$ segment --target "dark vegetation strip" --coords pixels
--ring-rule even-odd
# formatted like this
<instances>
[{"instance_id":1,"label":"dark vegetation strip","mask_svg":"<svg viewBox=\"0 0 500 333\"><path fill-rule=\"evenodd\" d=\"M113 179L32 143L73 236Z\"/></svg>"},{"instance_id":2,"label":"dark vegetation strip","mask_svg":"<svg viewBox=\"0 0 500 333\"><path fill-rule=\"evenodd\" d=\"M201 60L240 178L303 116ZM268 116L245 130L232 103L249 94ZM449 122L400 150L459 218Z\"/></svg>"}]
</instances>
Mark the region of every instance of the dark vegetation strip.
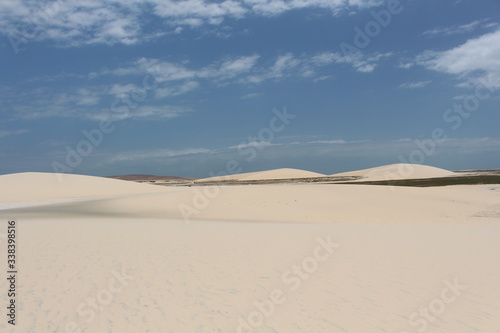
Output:
<instances>
[{"instance_id":1,"label":"dark vegetation strip","mask_svg":"<svg viewBox=\"0 0 500 333\"><path fill-rule=\"evenodd\" d=\"M500 184L500 175L475 175L471 176L445 177L438 178L418 179L393 180L375 181L346 182L339 182L335 184L346 184L369 185L398 186L423 187L448 186L453 185L485 185Z\"/></svg>"}]
</instances>

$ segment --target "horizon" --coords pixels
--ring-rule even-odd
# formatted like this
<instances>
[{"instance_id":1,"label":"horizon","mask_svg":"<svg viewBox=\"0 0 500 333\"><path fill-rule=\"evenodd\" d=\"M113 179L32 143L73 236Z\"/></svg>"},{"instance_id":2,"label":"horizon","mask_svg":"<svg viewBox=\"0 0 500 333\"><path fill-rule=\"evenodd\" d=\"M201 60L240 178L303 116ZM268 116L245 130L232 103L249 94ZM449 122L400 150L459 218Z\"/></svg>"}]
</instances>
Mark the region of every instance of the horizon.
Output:
<instances>
[{"instance_id":1,"label":"horizon","mask_svg":"<svg viewBox=\"0 0 500 333\"><path fill-rule=\"evenodd\" d=\"M283 2L273 0L156 2L132 0L127 2L89 1L79 6L73 1L61 0L36 4L26 1L0 3L0 47L3 56L0 77L0 97L3 106L0 115L0 174L27 172L56 172L100 176L140 174L203 178L222 173L244 173L287 168L330 174L364 169L397 163L424 164L448 170L483 170L500 168L500 101L500 2L489 0L480 2L448 0L439 2L390 0Z\"/></svg>"},{"instance_id":2,"label":"horizon","mask_svg":"<svg viewBox=\"0 0 500 333\"><path fill-rule=\"evenodd\" d=\"M204 179L202 178L193 177L183 176L185 175L155 174L136 173L132 174L116 174L110 175L96 176L106 178L126 176L142 176L165 177L177 178L194 179ZM214 177L227 176L251 173L260 173L269 171L290 170L310 172L315 172L310 170L290 168L284 167L285 168L270 169L266 169L247 172L233 173L222 173L219 175L213 174L203 178L210 178ZM382 165L367 167L365 168L349 170L340 172L320 174L326 177L334 176L340 173L361 171L373 169L380 169L400 164L402 163L397 163L395 164ZM428 166L434 168L440 169L446 171L456 172L471 171L495 171L500 169L471 169L451 170L439 168L431 165L419 164L409 164L416 166ZM28 171L24 172L18 172L21 173L46 173L44 172L39 172ZM74 173L72 175L91 176L95 176L95 175L78 174ZM17 174L19 173L11 173L7 174L0 174L5 175ZM46 172L49 173L54 173L52 172ZM62 175L65 173L61 173Z\"/></svg>"}]
</instances>

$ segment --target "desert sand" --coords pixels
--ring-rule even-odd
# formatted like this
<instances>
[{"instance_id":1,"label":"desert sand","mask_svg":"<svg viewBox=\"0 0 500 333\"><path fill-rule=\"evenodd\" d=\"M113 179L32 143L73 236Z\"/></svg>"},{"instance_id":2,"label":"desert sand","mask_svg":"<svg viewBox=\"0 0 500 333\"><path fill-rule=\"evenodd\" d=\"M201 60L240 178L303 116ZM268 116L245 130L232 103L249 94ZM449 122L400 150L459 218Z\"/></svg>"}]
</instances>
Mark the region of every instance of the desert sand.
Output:
<instances>
[{"instance_id":1,"label":"desert sand","mask_svg":"<svg viewBox=\"0 0 500 333\"><path fill-rule=\"evenodd\" d=\"M18 319L15 328L0 320L1 332L235 332L377 332L412 333L416 332L497 333L500 329L500 185L451 186L424 188L337 184L302 184L180 187L143 184L88 176L64 175L62 183L54 174L28 173L0 176L0 248L5 254L7 221L15 218L18 226ZM1 293L2 309L6 304L5 292ZM1 270L0 279L6 281L6 270Z\"/></svg>"},{"instance_id":2,"label":"desert sand","mask_svg":"<svg viewBox=\"0 0 500 333\"><path fill-rule=\"evenodd\" d=\"M282 169L269 170L257 172L244 173L238 174L232 174L223 176L206 178L198 181L211 181L234 180L259 180L282 179L295 179L300 178L323 177L326 175L318 173L309 171L287 168L280 168Z\"/></svg>"},{"instance_id":3,"label":"desert sand","mask_svg":"<svg viewBox=\"0 0 500 333\"><path fill-rule=\"evenodd\" d=\"M416 165L399 163L401 164L396 164L348 172L334 174L335 177L342 176L357 176L362 177L362 181L388 180L407 179L437 178L457 175L454 173L444 169L423 165Z\"/></svg>"}]
</instances>

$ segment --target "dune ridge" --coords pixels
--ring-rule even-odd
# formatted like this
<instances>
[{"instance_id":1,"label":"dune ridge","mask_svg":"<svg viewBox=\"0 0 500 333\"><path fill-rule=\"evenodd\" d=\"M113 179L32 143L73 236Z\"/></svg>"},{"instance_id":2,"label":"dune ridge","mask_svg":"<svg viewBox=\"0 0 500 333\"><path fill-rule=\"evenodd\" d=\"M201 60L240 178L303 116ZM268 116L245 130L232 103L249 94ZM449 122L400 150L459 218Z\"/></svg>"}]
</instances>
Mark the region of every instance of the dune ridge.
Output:
<instances>
[{"instance_id":1,"label":"dune ridge","mask_svg":"<svg viewBox=\"0 0 500 333\"><path fill-rule=\"evenodd\" d=\"M216 181L239 180L259 180L282 179L295 179L300 178L323 177L326 175L318 173L304 170L288 168L281 168L277 169L255 172L243 173L239 174L235 174L223 176L211 177L198 180L201 181Z\"/></svg>"},{"instance_id":2,"label":"dune ridge","mask_svg":"<svg viewBox=\"0 0 500 333\"><path fill-rule=\"evenodd\" d=\"M0 192L0 202L6 203L7 202L30 201L62 199L117 195L124 195L154 192L160 192L165 191L161 187L127 181L108 178L82 175L46 173L38 172L27 172L14 174L0 175L0 185L4 190Z\"/></svg>"},{"instance_id":3,"label":"dune ridge","mask_svg":"<svg viewBox=\"0 0 500 333\"><path fill-rule=\"evenodd\" d=\"M456 176L454 172L439 168L430 166L413 164L397 163L399 164L394 164L359 170L334 174L330 175L335 177L344 176L358 176L364 178L361 180L389 180L412 179L437 178L441 177Z\"/></svg>"}]
</instances>

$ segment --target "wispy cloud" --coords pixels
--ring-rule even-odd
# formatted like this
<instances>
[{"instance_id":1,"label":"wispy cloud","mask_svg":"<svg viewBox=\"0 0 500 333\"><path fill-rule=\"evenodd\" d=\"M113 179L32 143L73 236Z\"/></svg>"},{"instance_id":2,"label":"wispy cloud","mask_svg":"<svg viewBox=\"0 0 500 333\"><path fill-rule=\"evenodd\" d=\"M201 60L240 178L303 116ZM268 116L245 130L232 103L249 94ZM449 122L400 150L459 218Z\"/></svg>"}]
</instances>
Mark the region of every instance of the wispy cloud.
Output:
<instances>
[{"instance_id":1,"label":"wispy cloud","mask_svg":"<svg viewBox=\"0 0 500 333\"><path fill-rule=\"evenodd\" d=\"M73 94L60 92L47 88L19 94L15 91L9 91L11 100L7 108L14 112L13 117L28 120L51 117L74 118L89 120L110 120L117 121L129 119L146 120L156 119L163 120L181 116L192 111L190 108L164 104L160 105L152 105L145 102L141 103L131 102L118 104L114 108L113 100L120 101L136 88L133 84L124 85L116 84L111 86L100 86L77 89Z\"/></svg>"},{"instance_id":2,"label":"wispy cloud","mask_svg":"<svg viewBox=\"0 0 500 333\"><path fill-rule=\"evenodd\" d=\"M432 37L441 35L446 36L455 34L459 34L471 32L479 28L492 28L498 26L498 24L487 23L490 19L484 19L480 20L476 20L467 24L450 26L451 27L440 27L425 31L422 35Z\"/></svg>"},{"instance_id":3,"label":"wispy cloud","mask_svg":"<svg viewBox=\"0 0 500 333\"><path fill-rule=\"evenodd\" d=\"M231 146L224 149L223 150L230 150L239 149L250 148L254 148L261 147L259 148L265 147L282 145L280 144L274 144L270 142L264 141L251 141L253 142L244 143L237 145Z\"/></svg>"},{"instance_id":4,"label":"wispy cloud","mask_svg":"<svg viewBox=\"0 0 500 333\"><path fill-rule=\"evenodd\" d=\"M404 83L399 86L399 88L404 89L413 89L422 88L429 84L432 81L416 81L418 82L414 82Z\"/></svg>"},{"instance_id":5,"label":"wispy cloud","mask_svg":"<svg viewBox=\"0 0 500 333\"><path fill-rule=\"evenodd\" d=\"M201 68L188 67L188 64L178 63L151 58L141 58L125 66L114 69L105 70L99 74L119 76L151 74L160 83L179 81L191 81L188 92L196 88L195 83L204 80L210 80L217 84L228 82L244 84L258 84L270 80L280 80L291 77L309 79L316 81L326 79L330 77L323 75L321 69L334 64L347 64L353 67L357 72L369 73L373 71L383 59L392 56L392 53L378 53L370 55L357 54L347 57L335 52L322 52L310 55L306 54L297 55L288 53L276 56L270 63L262 63L260 55L243 56L220 60Z\"/></svg>"},{"instance_id":6,"label":"wispy cloud","mask_svg":"<svg viewBox=\"0 0 500 333\"><path fill-rule=\"evenodd\" d=\"M306 143L313 144L344 144L349 142L345 140L318 140L316 141L310 141Z\"/></svg>"},{"instance_id":7,"label":"wispy cloud","mask_svg":"<svg viewBox=\"0 0 500 333\"><path fill-rule=\"evenodd\" d=\"M118 162L140 160L169 158L183 156L187 155L202 154L210 153L212 151L210 149L200 148L190 148L188 149L173 150L171 149L158 149L147 151L142 150L140 151L134 151L121 153L114 155L108 159L108 163L114 163Z\"/></svg>"},{"instance_id":8,"label":"wispy cloud","mask_svg":"<svg viewBox=\"0 0 500 333\"><path fill-rule=\"evenodd\" d=\"M250 16L275 16L289 11L308 8L324 9L336 14L381 5L381 0L348 0L340 1L318 0L224 0L220 1L204 0L179 0L175 1L143 0L87 0L83 1L61 0L46 2L35 2L28 0L3 0L0 4L0 32L9 35L17 41L30 40L51 40L62 46L77 46L97 44L135 44L167 34L182 33L183 27L198 28L209 26L219 26L228 19L240 19ZM165 30L150 32L145 17L160 18L165 24Z\"/></svg>"},{"instance_id":9,"label":"wispy cloud","mask_svg":"<svg viewBox=\"0 0 500 333\"><path fill-rule=\"evenodd\" d=\"M23 134L29 132L29 131L25 129L20 129L22 130L0 130L0 138L3 138L9 136L13 136Z\"/></svg>"},{"instance_id":10,"label":"wispy cloud","mask_svg":"<svg viewBox=\"0 0 500 333\"><path fill-rule=\"evenodd\" d=\"M262 93L251 93L244 95L239 98L241 99L250 99L257 98L263 95Z\"/></svg>"},{"instance_id":11,"label":"wispy cloud","mask_svg":"<svg viewBox=\"0 0 500 333\"><path fill-rule=\"evenodd\" d=\"M92 73L92 80L88 80L88 75L67 74L54 76L61 81L69 76L83 80L81 84L69 92L62 88L54 89L48 87L38 88L32 91L25 91L21 94L10 90L2 93L11 95L5 100L11 100L8 104L18 117L25 119L35 119L45 117L69 117L94 120L107 118L116 120L133 119L166 119L179 116L192 110L186 107L177 107L171 102L173 98L193 92L204 87L217 87L232 84L246 85L251 87L269 81L281 81L290 79L317 82L331 77L324 75L326 68L334 66L350 65L356 72L369 73L374 70L383 59L391 56L391 53L368 55L359 54L349 58L333 52L321 52L310 55L306 54L297 55L290 53L279 55L272 59L264 62L258 54L235 57L225 57L210 64L200 67L189 66L189 62L173 62L151 58L141 58L119 67ZM128 106L127 112L114 112L113 101L117 99ZM105 76L103 81L107 82L115 80L117 83L94 85L89 84ZM140 85L125 82L144 82L145 78L151 88L145 89ZM132 101L132 93L140 93L139 102ZM243 99L258 97L260 95L246 94ZM163 104L158 107L159 100Z\"/></svg>"},{"instance_id":12,"label":"wispy cloud","mask_svg":"<svg viewBox=\"0 0 500 333\"><path fill-rule=\"evenodd\" d=\"M329 156L336 158L354 156L377 156L392 157L395 163L400 162L397 157L401 155L405 156L416 149L415 140L407 138L384 141L360 140L356 141L342 140L332 140L301 142L295 142L279 144L275 144L264 142L254 142L242 145L237 145L213 149L196 147L177 150L163 149L155 149L147 151L130 151L111 155L108 159L108 163L114 163L126 161L136 161L153 160L189 159L196 158L197 161L216 158L222 156L229 159L244 160L245 155L240 154L240 150L255 149L261 155L269 157L278 155L283 158L302 156ZM500 151L500 139L480 137L478 138L449 138L440 143L435 155L450 153L457 154L467 154L482 152Z\"/></svg>"}]
</instances>

